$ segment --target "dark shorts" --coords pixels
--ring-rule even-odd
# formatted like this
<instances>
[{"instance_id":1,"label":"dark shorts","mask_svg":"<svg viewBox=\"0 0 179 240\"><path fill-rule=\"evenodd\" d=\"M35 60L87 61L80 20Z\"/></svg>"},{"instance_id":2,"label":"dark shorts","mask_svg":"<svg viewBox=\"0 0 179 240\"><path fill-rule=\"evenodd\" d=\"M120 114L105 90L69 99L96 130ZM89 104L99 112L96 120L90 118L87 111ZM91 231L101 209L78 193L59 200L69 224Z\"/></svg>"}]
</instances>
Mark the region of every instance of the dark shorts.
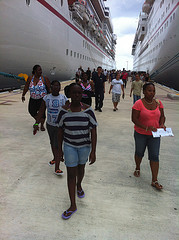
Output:
<instances>
[{"instance_id":1,"label":"dark shorts","mask_svg":"<svg viewBox=\"0 0 179 240\"><path fill-rule=\"evenodd\" d=\"M51 146L58 149L59 148L58 145L58 127L50 125L47 123L46 124L47 131L50 139L50 142Z\"/></svg>"},{"instance_id":2,"label":"dark shorts","mask_svg":"<svg viewBox=\"0 0 179 240\"><path fill-rule=\"evenodd\" d=\"M29 101L28 110L31 116L34 118L36 117L40 108L41 104L43 100L43 98L37 99L30 98ZM47 118L46 117L45 114L44 112L43 119Z\"/></svg>"},{"instance_id":3,"label":"dark shorts","mask_svg":"<svg viewBox=\"0 0 179 240\"><path fill-rule=\"evenodd\" d=\"M148 158L151 162L152 161L158 162L159 160L160 141L160 137L156 138L155 138L151 135L146 135L140 134L135 131L134 133L135 145L135 153L137 156L142 158L144 155L144 153L147 146L148 150Z\"/></svg>"}]
</instances>

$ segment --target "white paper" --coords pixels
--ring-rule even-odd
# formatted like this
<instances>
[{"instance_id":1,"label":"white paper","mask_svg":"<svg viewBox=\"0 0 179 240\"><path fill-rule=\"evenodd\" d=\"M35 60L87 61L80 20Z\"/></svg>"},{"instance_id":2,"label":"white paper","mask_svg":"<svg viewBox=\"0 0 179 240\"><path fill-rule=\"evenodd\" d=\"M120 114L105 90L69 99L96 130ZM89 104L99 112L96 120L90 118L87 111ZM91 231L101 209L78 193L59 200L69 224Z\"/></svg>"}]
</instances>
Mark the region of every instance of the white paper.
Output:
<instances>
[{"instance_id":1,"label":"white paper","mask_svg":"<svg viewBox=\"0 0 179 240\"><path fill-rule=\"evenodd\" d=\"M170 136L174 136L174 135L171 128L166 128L166 132L163 128L158 128L156 132L151 131L153 132L152 133L153 137L159 137Z\"/></svg>"}]
</instances>

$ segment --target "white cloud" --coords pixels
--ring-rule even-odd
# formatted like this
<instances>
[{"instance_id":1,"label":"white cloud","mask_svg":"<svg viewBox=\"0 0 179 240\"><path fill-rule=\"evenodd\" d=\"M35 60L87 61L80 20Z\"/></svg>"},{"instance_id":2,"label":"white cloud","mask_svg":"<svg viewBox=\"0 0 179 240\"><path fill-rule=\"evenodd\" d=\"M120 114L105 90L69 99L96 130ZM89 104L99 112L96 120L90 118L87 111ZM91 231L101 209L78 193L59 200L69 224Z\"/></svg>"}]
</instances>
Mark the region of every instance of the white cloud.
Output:
<instances>
[{"instance_id":1,"label":"white cloud","mask_svg":"<svg viewBox=\"0 0 179 240\"><path fill-rule=\"evenodd\" d=\"M138 22L137 22L136 18L122 17L120 18L115 18L112 20L114 29L114 32L117 36L116 55L116 65L117 69L120 69L124 68L132 70L133 68L133 57L131 54L132 50L132 46Z\"/></svg>"},{"instance_id":2,"label":"white cloud","mask_svg":"<svg viewBox=\"0 0 179 240\"><path fill-rule=\"evenodd\" d=\"M107 1L106 1L105 5L110 7L111 17L113 25L114 32L117 36L116 55L116 65L117 69L127 68L131 70L133 69L133 56L131 55L133 42L138 23L138 17L140 13L144 0L109 0Z\"/></svg>"}]
</instances>

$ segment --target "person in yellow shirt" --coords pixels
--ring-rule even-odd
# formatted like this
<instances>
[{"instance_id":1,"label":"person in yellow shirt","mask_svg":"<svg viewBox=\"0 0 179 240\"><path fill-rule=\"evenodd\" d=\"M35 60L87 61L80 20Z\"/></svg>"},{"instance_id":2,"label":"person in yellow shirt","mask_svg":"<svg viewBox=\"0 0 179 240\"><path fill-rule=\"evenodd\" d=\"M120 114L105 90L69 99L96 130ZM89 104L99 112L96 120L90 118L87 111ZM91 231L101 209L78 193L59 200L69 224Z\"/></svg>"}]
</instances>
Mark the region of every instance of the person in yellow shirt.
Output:
<instances>
[{"instance_id":1,"label":"person in yellow shirt","mask_svg":"<svg viewBox=\"0 0 179 240\"><path fill-rule=\"evenodd\" d=\"M141 99L141 92L143 87L143 83L140 79L140 77L138 73L137 73L135 77L135 81L133 81L131 85L130 98L132 95L132 91L133 93L133 105L137 100Z\"/></svg>"}]
</instances>

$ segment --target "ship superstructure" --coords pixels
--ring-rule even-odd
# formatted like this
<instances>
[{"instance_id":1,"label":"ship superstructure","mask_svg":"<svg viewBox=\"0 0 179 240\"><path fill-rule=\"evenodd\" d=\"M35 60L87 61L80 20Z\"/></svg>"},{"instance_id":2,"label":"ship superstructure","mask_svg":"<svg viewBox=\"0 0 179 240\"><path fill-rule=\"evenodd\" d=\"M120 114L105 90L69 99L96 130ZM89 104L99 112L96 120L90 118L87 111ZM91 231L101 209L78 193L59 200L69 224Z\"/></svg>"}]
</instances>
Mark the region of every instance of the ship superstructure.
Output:
<instances>
[{"instance_id":1,"label":"ship superstructure","mask_svg":"<svg viewBox=\"0 0 179 240\"><path fill-rule=\"evenodd\" d=\"M63 81L73 78L78 67L82 66L84 70L96 68L100 65L105 69L110 69L115 68L115 54L116 36L113 32L113 28L111 22L109 8L105 7L104 0L53 0L12 0L0 0L0 29L1 33L0 52L0 72L4 72L12 74L26 73L30 76L32 68L35 64L41 64L44 74L48 76L51 80L56 79ZM0 89L4 83L0 80Z\"/></svg>"},{"instance_id":2,"label":"ship superstructure","mask_svg":"<svg viewBox=\"0 0 179 240\"><path fill-rule=\"evenodd\" d=\"M148 72L155 81L178 90L179 90L179 79L177 79L179 76L179 30L178 26L179 14L179 4L178 0L146 0L143 5L142 10L139 17L139 21L132 48L132 55L134 55L133 70L136 71L143 71Z\"/></svg>"}]
</instances>

